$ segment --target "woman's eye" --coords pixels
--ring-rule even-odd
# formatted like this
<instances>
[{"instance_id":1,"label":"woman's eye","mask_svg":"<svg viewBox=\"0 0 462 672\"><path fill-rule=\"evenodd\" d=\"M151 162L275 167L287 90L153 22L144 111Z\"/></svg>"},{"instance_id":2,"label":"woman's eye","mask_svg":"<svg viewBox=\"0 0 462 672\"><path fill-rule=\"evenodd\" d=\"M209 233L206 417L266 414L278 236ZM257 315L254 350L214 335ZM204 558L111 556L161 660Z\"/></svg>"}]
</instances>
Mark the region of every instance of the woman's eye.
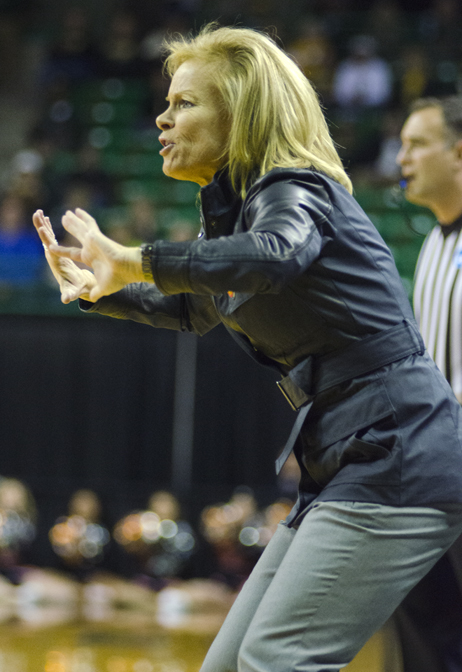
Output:
<instances>
[{"instance_id":1,"label":"woman's eye","mask_svg":"<svg viewBox=\"0 0 462 672\"><path fill-rule=\"evenodd\" d=\"M183 107L192 107L193 104L189 101L185 100L181 100L180 102L180 106Z\"/></svg>"}]
</instances>

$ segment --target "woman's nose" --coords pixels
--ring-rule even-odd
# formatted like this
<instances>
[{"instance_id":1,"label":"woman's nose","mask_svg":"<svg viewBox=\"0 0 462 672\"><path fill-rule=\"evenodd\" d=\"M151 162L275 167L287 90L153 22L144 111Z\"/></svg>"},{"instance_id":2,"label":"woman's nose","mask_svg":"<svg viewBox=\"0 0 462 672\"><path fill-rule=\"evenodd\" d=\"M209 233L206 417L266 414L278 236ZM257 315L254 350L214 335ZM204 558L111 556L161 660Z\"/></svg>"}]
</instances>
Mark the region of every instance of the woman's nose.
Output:
<instances>
[{"instance_id":1,"label":"woman's nose","mask_svg":"<svg viewBox=\"0 0 462 672\"><path fill-rule=\"evenodd\" d=\"M166 111L162 113L156 118L156 123L157 127L161 130L166 130L170 129L173 125L172 121L167 114L167 111Z\"/></svg>"}]
</instances>

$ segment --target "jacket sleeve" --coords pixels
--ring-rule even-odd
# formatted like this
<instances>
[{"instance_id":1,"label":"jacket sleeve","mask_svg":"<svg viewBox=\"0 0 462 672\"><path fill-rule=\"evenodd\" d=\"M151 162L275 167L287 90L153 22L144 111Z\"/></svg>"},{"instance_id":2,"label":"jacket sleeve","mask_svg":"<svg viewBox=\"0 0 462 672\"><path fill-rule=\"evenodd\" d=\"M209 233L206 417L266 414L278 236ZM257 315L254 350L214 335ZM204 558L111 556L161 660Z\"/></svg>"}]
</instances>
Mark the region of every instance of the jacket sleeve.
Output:
<instances>
[{"instance_id":1,"label":"jacket sleeve","mask_svg":"<svg viewBox=\"0 0 462 672\"><path fill-rule=\"evenodd\" d=\"M280 181L271 184L244 203L244 221L245 231L213 239L182 242L158 241L153 245L152 268L155 283L164 294L190 293L219 295L229 291L251 293L278 293L288 283L304 272L319 256L327 239L322 230L332 209L332 205L322 185L302 185L292 181Z\"/></svg>"},{"instance_id":2,"label":"jacket sleeve","mask_svg":"<svg viewBox=\"0 0 462 672\"><path fill-rule=\"evenodd\" d=\"M154 285L147 283L134 283L127 286L122 290L109 296L103 297L94 303L79 299L80 308L85 312L93 312L120 319L127 319L157 327L181 331L188 331L202 336L220 322L211 297L205 296L180 294L173 296L165 296Z\"/></svg>"}]
</instances>

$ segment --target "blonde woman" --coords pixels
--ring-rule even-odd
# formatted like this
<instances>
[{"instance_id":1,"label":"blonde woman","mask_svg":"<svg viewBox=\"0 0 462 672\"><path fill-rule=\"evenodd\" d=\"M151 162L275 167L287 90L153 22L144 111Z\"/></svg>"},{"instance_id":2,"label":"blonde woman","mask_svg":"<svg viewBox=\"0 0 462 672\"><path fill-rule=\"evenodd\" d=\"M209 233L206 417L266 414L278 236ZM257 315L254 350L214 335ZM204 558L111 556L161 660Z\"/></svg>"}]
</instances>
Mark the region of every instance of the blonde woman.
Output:
<instances>
[{"instance_id":1,"label":"blonde woman","mask_svg":"<svg viewBox=\"0 0 462 672\"><path fill-rule=\"evenodd\" d=\"M203 227L198 240L178 242L162 241L129 249L106 238L88 212L66 212L62 225L82 243L82 249L58 246L49 221L40 210L33 218L65 303L80 298L81 309L202 335L221 322L255 360L278 371L281 391L295 411L296 423L278 464L279 469L293 448L302 472L297 505L276 532L234 604L203 665L203 672L328 672L343 668L462 531L461 407L425 351L390 252L351 195L351 185L334 148L314 90L293 61L268 36L248 29L208 27L194 38L172 41L166 63L171 79L167 110L158 117L165 175L199 184ZM74 262L85 262L94 273L78 268Z\"/></svg>"}]
</instances>

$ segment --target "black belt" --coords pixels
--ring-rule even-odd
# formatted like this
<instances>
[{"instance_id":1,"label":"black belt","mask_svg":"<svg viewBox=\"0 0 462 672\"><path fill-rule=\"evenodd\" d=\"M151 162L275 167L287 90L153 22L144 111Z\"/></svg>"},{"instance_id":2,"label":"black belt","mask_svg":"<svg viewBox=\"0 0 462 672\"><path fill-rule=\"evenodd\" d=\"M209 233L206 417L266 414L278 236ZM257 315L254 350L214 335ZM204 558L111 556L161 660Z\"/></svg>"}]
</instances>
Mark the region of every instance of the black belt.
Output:
<instances>
[{"instance_id":1,"label":"black belt","mask_svg":"<svg viewBox=\"0 0 462 672\"><path fill-rule=\"evenodd\" d=\"M415 353L424 354L425 346L416 325L407 319L399 324L389 329L367 337L356 342L339 352L317 357L309 356L290 371L288 375L277 383L281 391L293 409L298 411L298 416L283 450L276 462L276 473L278 474L289 456L306 417L317 394L339 384L368 373Z\"/></svg>"}]
</instances>

